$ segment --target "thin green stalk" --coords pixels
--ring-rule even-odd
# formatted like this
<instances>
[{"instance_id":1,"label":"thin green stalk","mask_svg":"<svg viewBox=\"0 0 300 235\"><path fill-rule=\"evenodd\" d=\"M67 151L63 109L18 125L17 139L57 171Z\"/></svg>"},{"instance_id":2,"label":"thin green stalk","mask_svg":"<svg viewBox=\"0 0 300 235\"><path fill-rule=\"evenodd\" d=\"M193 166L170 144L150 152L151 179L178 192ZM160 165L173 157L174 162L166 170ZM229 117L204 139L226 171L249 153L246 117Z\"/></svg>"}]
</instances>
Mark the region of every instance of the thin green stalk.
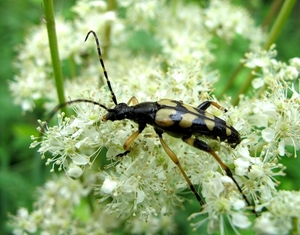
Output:
<instances>
[{"instance_id":1,"label":"thin green stalk","mask_svg":"<svg viewBox=\"0 0 300 235\"><path fill-rule=\"evenodd\" d=\"M103 49L103 58L107 58L108 53L111 39L110 40L111 32L111 23L109 22L105 25L104 32ZM116 0L110 0L106 3L108 4L107 11L115 11L117 7L117 5Z\"/></svg>"},{"instance_id":2,"label":"thin green stalk","mask_svg":"<svg viewBox=\"0 0 300 235\"><path fill-rule=\"evenodd\" d=\"M175 16L177 12L178 8L178 0L173 0L172 3L172 15L174 15Z\"/></svg>"},{"instance_id":3,"label":"thin green stalk","mask_svg":"<svg viewBox=\"0 0 300 235\"><path fill-rule=\"evenodd\" d=\"M268 50L271 45L276 41L278 37L280 32L281 32L284 25L297 0L286 0L283 5L275 22L272 28L271 29L268 39L264 46L264 49Z\"/></svg>"},{"instance_id":4,"label":"thin green stalk","mask_svg":"<svg viewBox=\"0 0 300 235\"><path fill-rule=\"evenodd\" d=\"M263 29L267 29L269 26L271 22L275 17L275 16L278 12L280 9L280 8L282 5L283 0L276 0L274 1L273 1L272 5L263 23L262 22L262 27Z\"/></svg>"},{"instance_id":5,"label":"thin green stalk","mask_svg":"<svg viewBox=\"0 0 300 235\"><path fill-rule=\"evenodd\" d=\"M56 87L59 103L64 103L65 101L64 91L63 80L63 76L62 69L59 56L57 40L55 25L54 11L53 2L52 0L43 0L44 6L45 16L47 28L49 45L51 57L53 72L55 80ZM62 108L62 109L66 114L66 108Z\"/></svg>"},{"instance_id":6,"label":"thin green stalk","mask_svg":"<svg viewBox=\"0 0 300 235\"><path fill-rule=\"evenodd\" d=\"M274 1L273 1L272 5L262 25L262 29L268 28L270 23L280 9L283 0L276 0ZM226 82L226 83L223 87L223 89L217 97L217 98L221 98L222 95L225 94L229 91L240 72L241 71L245 68L243 64L241 63L240 63Z\"/></svg>"},{"instance_id":7,"label":"thin green stalk","mask_svg":"<svg viewBox=\"0 0 300 235\"><path fill-rule=\"evenodd\" d=\"M264 50L268 50L271 45L276 41L279 35L279 34L282 30L283 26L291 12L296 1L297 0L286 0L283 5L275 22L270 31L268 39L264 46ZM240 94L244 94L250 86L254 76L253 77L253 72L250 72L243 85L236 95L233 100L233 105L237 105L239 101L239 96Z\"/></svg>"},{"instance_id":8,"label":"thin green stalk","mask_svg":"<svg viewBox=\"0 0 300 235\"><path fill-rule=\"evenodd\" d=\"M103 59L106 59L108 57L110 46L111 38L111 33L112 27L110 22L108 22L105 26L104 31L102 47L103 47L102 53ZM107 5L108 3L107 10L108 11L115 11L117 7L117 5L116 0L108 0ZM105 85L105 81L104 77L99 77L99 81L98 83L100 88L104 83Z\"/></svg>"},{"instance_id":9,"label":"thin green stalk","mask_svg":"<svg viewBox=\"0 0 300 235\"><path fill-rule=\"evenodd\" d=\"M299 229L298 225L299 223L299 219L296 217L292 217L292 223L293 227L291 231L291 233L292 235L296 235L299 234Z\"/></svg>"}]
</instances>

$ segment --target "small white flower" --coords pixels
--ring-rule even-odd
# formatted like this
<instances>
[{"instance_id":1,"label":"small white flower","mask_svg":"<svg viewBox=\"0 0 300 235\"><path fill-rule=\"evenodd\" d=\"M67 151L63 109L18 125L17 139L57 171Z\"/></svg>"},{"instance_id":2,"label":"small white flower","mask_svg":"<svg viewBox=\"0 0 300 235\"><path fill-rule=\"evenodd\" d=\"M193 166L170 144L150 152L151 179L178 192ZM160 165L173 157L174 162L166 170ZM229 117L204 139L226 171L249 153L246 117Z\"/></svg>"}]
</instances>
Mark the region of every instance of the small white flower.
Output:
<instances>
[{"instance_id":1,"label":"small white flower","mask_svg":"<svg viewBox=\"0 0 300 235\"><path fill-rule=\"evenodd\" d=\"M257 234L266 235L268 235L279 234L275 224L274 223L273 219L270 213L266 212L265 212L257 219L256 219L255 223L254 228Z\"/></svg>"},{"instance_id":2,"label":"small white flower","mask_svg":"<svg viewBox=\"0 0 300 235\"><path fill-rule=\"evenodd\" d=\"M13 234L16 235L20 235L34 233L37 231L38 227L38 225L32 216L32 214L31 216L26 208L19 208L16 216L12 216L12 223L14 223L15 227L13 230Z\"/></svg>"},{"instance_id":3,"label":"small white flower","mask_svg":"<svg viewBox=\"0 0 300 235\"><path fill-rule=\"evenodd\" d=\"M289 61L290 65L294 67L298 70L299 73L300 71L300 58L298 57L294 57L296 58L291 58Z\"/></svg>"},{"instance_id":4,"label":"small white flower","mask_svg":"<svg viewBox=\"0 0 300 235\"><path fill-rule=\"evenodd\" d=\"M274 130L271 128L265 128L262 132L262 136L265 141L267 142L271 142L274 138L276 133L275 130Z\"/></svg>"},{"instance_id":5,"label":"small white flower","mask_svg":"<svg viewBox=\"0 0 300 235\"><path fill-rule=\"evenodd\" d=\"M73 164L71 164L66 172L66 173L70 178L75 179L79 178L83 173L83 172L82 168L77 165Z\"/></svg>"},{"instance_id":6,"label":"small white flower","mask_svg":"<svg viewBox=\"0 0 300 235\"><path fill-rule=\"evenodd\" d=\"M258 89L264 85L264 80L261 78L256 78L252 80L252 84L253 88Z\"/></svg>"},{"instance_id":7,"label":"small white flower","mask_svg":"<svg viewBox=\"0 0 300 235\"><path fill-rule=\"evenodd\" d=\"M299 228L299 216L300 218L299 212L300 208L299 205L300 199L300 195L299 191L279 191L273 195L272 199L268 200L265 204L265 207L269 210L262 213L260 217L256 218L254 228L257 234L290 234L291 230Z\"/></svg>"},{"instance_id":8,"label":"small white flower","mask_svg":"<svg viewBox=\"0 0 300 235\"><path fill-rule=\"evenodd\" d=\"M248 228L251 224L251 223L247 216L244 215L240 213L232 213L232 221L233 225L239 228L243 229Z\"/></svg>"},{"instance_id":9,"label":"small white flower","mask_svg":"<svg viewBox=\"0 0 300 235\"><path fill-rule=\"evenodd\" d=\"M114 180L109 176L107 176L104 181L102 185L100 190L104 193L107 194L112 194L116 188L118 184L118 182Z\"/></svg>"},{"instance_id":10,"label":"small white flower","mask_svg":"<svg viewBox=\"0 0 300 235\"><path fill-rule=\"evenodd\" d=\"M224 189L223 181L223 177L220 173L216 172L212 174L207 181L203 182L203 184L202 195L206 198L208 198L212 196L219 197L221 193Z\"/></svg>"}]
</instances>

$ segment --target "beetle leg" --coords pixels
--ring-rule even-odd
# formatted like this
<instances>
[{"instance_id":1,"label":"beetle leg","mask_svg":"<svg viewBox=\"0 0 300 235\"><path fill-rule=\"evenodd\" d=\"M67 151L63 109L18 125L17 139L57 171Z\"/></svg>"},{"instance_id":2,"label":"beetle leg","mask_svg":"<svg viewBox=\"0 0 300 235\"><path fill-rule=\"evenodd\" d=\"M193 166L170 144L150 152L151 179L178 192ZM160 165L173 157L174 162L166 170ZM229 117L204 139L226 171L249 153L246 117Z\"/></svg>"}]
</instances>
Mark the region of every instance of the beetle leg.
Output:
<instances>
[{"instance_id":1,"label":"beetle leg","mask_svg":"<svg viewBox=\"0 0 300 235\"><path fill-rule=\"evenodd\" d=\"M125 150L124 152L117 155L116 157L122 157L126 155L130 152L130 146L138 136L140 133L140 131L138 130L136 131L130 135L130 136L125 142L123 146L123 147Z\"/></svg>"},{"instance_id":2,"label":"beetle leg","mask_svg":"<svg viewBox=\"0 0 300 235\"><path fill-rule=\"evenodd\" d=\"M145 126L145 125L140 124L138 130L131 134L125 142L123 146L123 147L125 150L125 152L119 154L115 157L121 157L127 155L130 151L130 146L142 131L144 130Z\"/></svg>"},{"instance_id":3,"label":"beetle leg","mask_svg":"<svg viewBox=\"0 0 300 235\"><path fill-rule=\"evenodd\" d=\"M138 104L139 103L136 97L134 96L132 97L131 97L129 101L128 100L127 105L130 105L132 103L134 105Z\"/></svg>"},{"instance_id":4,"label":"beetle leg","mask_svg":"<svg viewBox=\"0 0 300 235\"><path fill-rule=\"evenodd\" d=\"M181 172L188 184L190 188L196 197L199 202L201 207L205 204L204 203L202 199L196 190L194 186L183 169L179 161L179 160L176 155L169 147L162 138L162 136L163 135L159 134L159 138L160 142L163 147L165 151L171 159L177 166Z\"/></svg>"},{"instance_id":5,"label":"beetle leg","mask_svg":"<svg viewBox=\"0 0 300 235\"><path fill-rule=\"evenodd\" d=\"M211 154L219 164L226 173L227 176L231 178L234 183L243 197L243 198L249 207L251 207L251 205L250 203L244 194L242 190L234 178L232 173L229 167L224 164L224 163L219 157L211 148L208 144L200 140L195 138L190 137L188 138L183 138L183 141L192 146L206 152Z\"/></svg>"},{"instance_id":6,"label":"beetle leg","mask_svg":"<svg viewBox=\"0 0 300 235\"><path fill-rule=\"evenodd\" d=\"M123 148L127 151L129 151L130 147L130 146L138 136L140 133L140 131L138 130L136 131L130 135L130 136L126 141L123 146Z\"/></svg>"},{"instance_id":7,"label":"beetle leg","mask_svg":"<svg viewBox=\"0 0 300 235\"><path fill-rule=\"evenodd\" d=\"M228 111L217 103L213 101L206 101L202 103L197 107L197 109L204 110L205 110L212 105L213 106L219 109L225 111L223 112L227 112Z\"/></svg>"}]
</instances>

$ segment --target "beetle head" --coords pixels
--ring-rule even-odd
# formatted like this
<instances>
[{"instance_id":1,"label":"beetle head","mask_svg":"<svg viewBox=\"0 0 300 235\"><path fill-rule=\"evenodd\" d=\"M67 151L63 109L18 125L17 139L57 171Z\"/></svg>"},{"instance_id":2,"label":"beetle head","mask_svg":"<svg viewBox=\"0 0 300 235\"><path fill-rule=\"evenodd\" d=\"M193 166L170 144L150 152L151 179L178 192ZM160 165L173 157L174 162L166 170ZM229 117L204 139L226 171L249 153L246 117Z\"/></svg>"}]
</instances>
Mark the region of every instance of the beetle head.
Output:
<instances>
[{"instance_id":1,"label":"beetle head","mask_svg":"<svg viewBox=\"0 0 300 235\"><path fill-rule=\"evenodd\" d=\"M108 113L105 115L104 115L102 119L104 122L108 120L112 121L121 120L128 118L128 114L130 113L130 109L126 103L120 103L116 105L115 108L111 109L108 109Z\"/></svg>"}]
</instances>

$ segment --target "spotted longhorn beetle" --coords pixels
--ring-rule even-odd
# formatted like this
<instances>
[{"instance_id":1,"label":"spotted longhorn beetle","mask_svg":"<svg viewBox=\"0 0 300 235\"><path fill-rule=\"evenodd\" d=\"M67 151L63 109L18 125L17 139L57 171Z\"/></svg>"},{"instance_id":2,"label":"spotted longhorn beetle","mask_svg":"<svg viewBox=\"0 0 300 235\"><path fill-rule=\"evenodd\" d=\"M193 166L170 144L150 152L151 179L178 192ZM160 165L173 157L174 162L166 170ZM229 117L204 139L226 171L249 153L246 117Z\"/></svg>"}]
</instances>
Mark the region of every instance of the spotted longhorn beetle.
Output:
<instances>
[{"instance_id":1,"label":"spotted longhorn beetle","mask_svg":"<svg viewBox=\"0 0 300 235\"><path fill-rule=\"evenodd\" d=\"M212 149L208 144L196 137L202 136L221 141L226 141L234 149L241 141L240 135L237 130L223 120L205 111L212 105L219 109L223 109L220 105L212 101L205 101L195 108L180 101L168 99L164 99L154 102L145 102L139 103L134 95L127 103L118 103L107 74L102 55L98 38L95 32L91 30L86 36L85 41L87 40L90 34L93 34L96 43L99 59L107 84L112 96L112 100L115 104L115 108L108 108L103 104L87 99L76 99L58 105L49 115L46 123L52 118L55 113L63 107L70 104L84 102L93 104L99 106L107 111L107 114L103 116L102 121L114 121L126 119L132 120L138 124L138 130L131 134L124 144L124 148L125 152L117 156L127 155L130 151L130 146L144 129L147 124L152 126L157 134L161 144L167 154L177 166L194 194L202 207L205 204L182 167L176 155L165 142L162 137L163 133L170 135L177 138L181 138L184 142L198 149L206 152L212 155L226 173L232 180L248 206L251 207L250 203L237 182L229 168ZM254 209L251 210L255 213Z\"/></svg>"}]
</instances>

